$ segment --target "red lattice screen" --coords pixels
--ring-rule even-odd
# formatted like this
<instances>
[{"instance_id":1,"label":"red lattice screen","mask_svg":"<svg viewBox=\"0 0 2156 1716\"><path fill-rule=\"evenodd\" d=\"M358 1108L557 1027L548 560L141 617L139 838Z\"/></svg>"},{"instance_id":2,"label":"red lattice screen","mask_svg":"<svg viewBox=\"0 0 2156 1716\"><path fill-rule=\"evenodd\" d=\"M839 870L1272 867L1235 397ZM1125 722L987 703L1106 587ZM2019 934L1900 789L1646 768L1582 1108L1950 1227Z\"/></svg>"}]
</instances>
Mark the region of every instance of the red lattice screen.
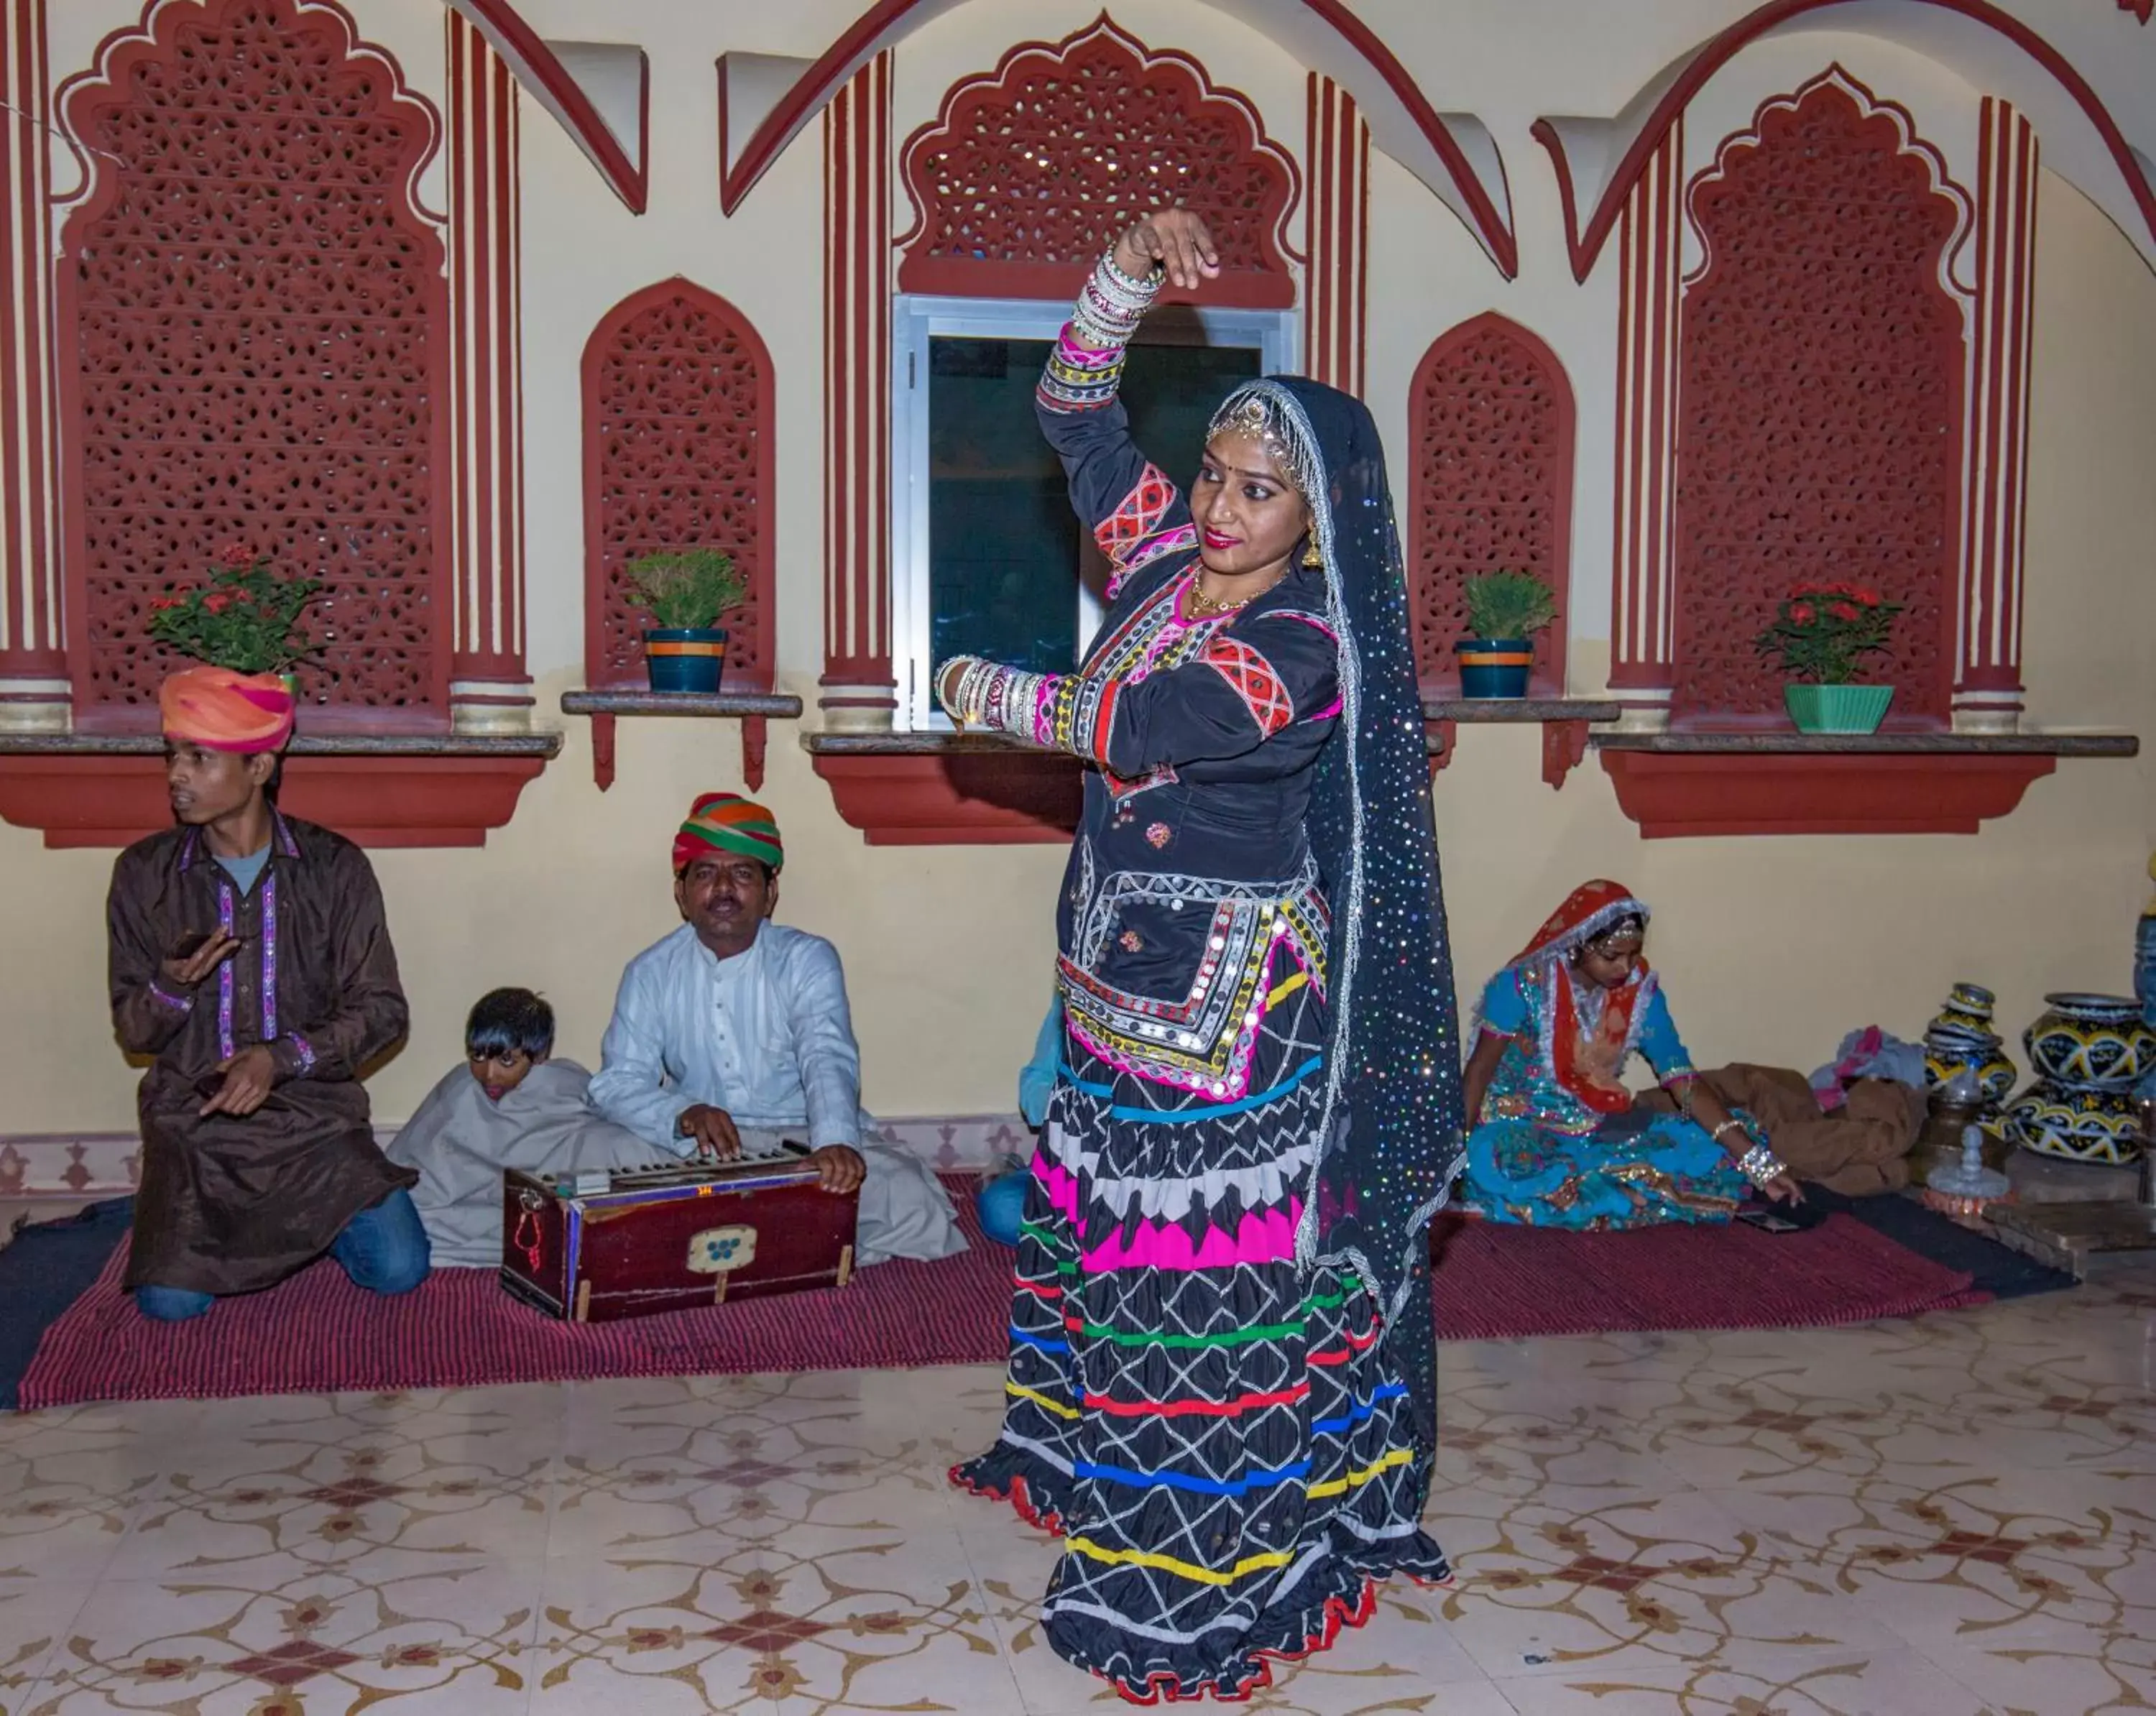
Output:
<instances>
[{"instance_id":1,"label":"red lattice screen","mask_svg":"<svg viewBox=\"0 0 2156 1716\"><path fill-rule=\"evenodd\" d=\"M94 152L95 190L64 228L60 300L71 566L70 663L78 706L91 717L152 705L172 661L142 635L151 601L198 581L228 543L327 584L312 626L327 646L301 673L305 700L372 721L443 717L449 640L438 633L443 421L447 347L442 244L411 203L409 184L435 144L432 116L399 90L391 63L357 46L341 13L284 0L208 0L203 7L165 7L156 37L128 39L110 54L107 77L80 85L67 105L73 130Z\"/></svg>"},{"instance_id":2,"label":"red lattice screen","mask_svg":"<svg viewBox=\"0 0 2156 1716\"><path fill-rule=\"evenodd\" d=\"M1451 329L1432 345L1416 371L1410 395L1414 446L1414 487L1408 499L1413 614L1419 673L1424 685L1440 690L1458 686L1455 644L1468 635L1465 587L1471 578L1502 570L1524 571L1542 578L1557 597L1559 618L1537 641L1534 689L1561 696L1563 682L1574 431L1574 402L1561 364L1546 343L1494 311Z\"/></svg>"},{"instance_id":3,"label":"red lattice screen","mask_svg":"<svg viewBox=\"0 0 2156 1716\"><path fill-rule=\"evenodd\" d=\"M1204 213L1220 250L1224 277L1206 288L1207 302L1260 308L1291 308L1296 293L1278 235L1296 184L1290 157L1262 137L1254 110L1241 96L1212 90L1197 64L1178 54L1151 53L1105 20L1060 44L1015 48L991 77L962 81L947 94L937 119L915 134L905 148L905 177L918 214L898 275L901 291L1054 300L1069 299L1106 246L1145 208L1180 203Z\"/></svg>"},{"instance_id":4,"label":"red lattice screen","mask_svg":"<svg viewBox=\"0 0 2156 1716\"><path fill-rule=\"evenodd\" d=\"M768 688L773 675L773 372L767 351L747 320L721 298L678 278L643 290L616 306L590 337L583 359L587 552L586 622L588 684L593 689L644 683L644 613L624 600L624 567L654 551L708 547L731 554L749 583L746 604L727 616L726 685L739 688Z\"/></svg>"},{"instance_id":5,"label":"red lattice screen","mask_svg":"<svg viewBox=\"0 0 2156 1716\"><path fill-rule=\"evenodd\" d=\"M1896 715L1943 722L1951 703L1964 385L1963 313L1940 280L1941 258L1959 226L1960 211L1888 113L1866 113L1844 88L1822 82L1796 102L1763 108L1753 141L1723 146L1720 175L1698 182L1691 201L1710 260L1683 298L1676 516L1676 715L1693 720L1779 715L1784 676L1753 647L1783 595L1799 580L1874 586L1903 604L1892 658L1874 657L1864 676L1897 686Z\"/></svg>"}]
</instances>

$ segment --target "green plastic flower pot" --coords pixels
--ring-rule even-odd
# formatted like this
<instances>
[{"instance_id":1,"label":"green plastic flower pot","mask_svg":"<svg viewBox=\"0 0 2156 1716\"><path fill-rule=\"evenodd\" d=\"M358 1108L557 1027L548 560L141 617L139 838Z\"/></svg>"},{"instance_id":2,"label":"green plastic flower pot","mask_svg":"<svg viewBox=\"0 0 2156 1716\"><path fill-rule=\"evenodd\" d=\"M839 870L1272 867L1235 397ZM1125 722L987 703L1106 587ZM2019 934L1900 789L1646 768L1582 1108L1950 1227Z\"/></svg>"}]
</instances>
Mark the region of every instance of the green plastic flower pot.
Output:
<instances>
[{"instance_id":1,"label":"green plastic flower pot","mask_svg":"<svg viewBox=\"0 0 2156 1716\"><path fill-rule=\"evenodd\" d=\"M1791 684L1785 686L1785 703L1792 721L1799 732L1822 734L1871 734L1878 731L1893 697L1893 687L1887 686Z\"/></svg>"}]
</instances>

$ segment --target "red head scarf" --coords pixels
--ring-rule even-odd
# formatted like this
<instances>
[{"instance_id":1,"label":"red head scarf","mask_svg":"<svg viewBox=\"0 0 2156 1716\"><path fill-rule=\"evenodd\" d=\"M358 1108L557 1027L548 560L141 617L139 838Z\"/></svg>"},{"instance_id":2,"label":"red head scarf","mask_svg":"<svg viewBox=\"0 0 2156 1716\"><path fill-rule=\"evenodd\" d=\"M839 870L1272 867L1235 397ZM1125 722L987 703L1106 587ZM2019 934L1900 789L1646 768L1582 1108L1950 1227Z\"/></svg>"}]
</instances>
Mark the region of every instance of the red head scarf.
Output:
<instances>
[{"instance_id":1,"label":"red head scarf","mask_svg":"<svg viewBox=\"0 0 2156 1716\"><path fill-rule=\"evenodd\" d=\"M1609 880L1595 880L1578 887L1543 924L1521 953L1511 963L1514 968L1567 955L1627 918L1637 917L1643 926L1651 916L1647 906L1621 885Z\"/></svg>"},{"instance_id":2,"label":"red head scarf","mask_svg":"<svg viewBox=\"0 0 2156 1716\"><path fill-rule=\"evenodd\" d=\"M210 750L246 754L280 749L292 734L295 699L275 674L242 675L224 667L205 665L176 673L164 681L160 692L162 728L166 735Z\"/></svg>"},{"instance_id":3,"label":"red head scarf","mask_svg":"<svg viewBox=\"0 0 2156 1716\"><path fill-rule=\"evenodd\" d=\"M1509 968L1547 984L1546 1046L1552 1073L1563 1087L1589 1107L1602 1113L1621 1113L1630 1108L1632 1099L1620 1079L1637 1009L1655 987L1645 959L1636 960L1630 979L1606 994L1599 1019L1591 1031L1583 1028L1569 960L1574 952L1630 918L1644 926L1650 916L1647 906L1619 883L1599 879L1577 888L1548 920Z\"/></svg>"}]
</instances>

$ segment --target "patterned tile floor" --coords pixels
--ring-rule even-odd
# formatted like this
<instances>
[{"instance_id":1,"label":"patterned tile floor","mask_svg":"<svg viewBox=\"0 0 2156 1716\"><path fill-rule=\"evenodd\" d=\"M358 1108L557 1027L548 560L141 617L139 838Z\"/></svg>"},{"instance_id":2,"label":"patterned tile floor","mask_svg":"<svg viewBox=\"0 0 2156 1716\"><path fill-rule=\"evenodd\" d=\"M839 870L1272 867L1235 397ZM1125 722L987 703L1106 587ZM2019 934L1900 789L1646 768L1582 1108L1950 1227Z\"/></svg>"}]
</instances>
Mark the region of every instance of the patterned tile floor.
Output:
<instances>
[{"instance_id":1,"label":"patterned tile floor","mask_svg":"<svg viewBox=\"0 0 2156 1716\"><path fill-rule=\"evenodd\" d=\"M0 1417L0 1716L180 1711L192 1715L686 1716L708 1711L818 1716L865 1712L1045 1716L1120 1708L1044 1647L1032 1615L1053 1554L1004 1512L947 1491L943 1468L993 1434L1000 1379L979 1369L535 1386L440 1394L157 1404ZM1630 1336L1447 1348L1444 1364L1446 1439L1430 1521L1463 1573L1456 1593L1389 1592L1373 1621L1251 1703L1276 1716L1818 1715L1999 1716L2141 1710L2156 1704L2156 1266L2118 1269L2078 1292L1912 1322L1832 1332Z\"/></svg>"}]
</instances>

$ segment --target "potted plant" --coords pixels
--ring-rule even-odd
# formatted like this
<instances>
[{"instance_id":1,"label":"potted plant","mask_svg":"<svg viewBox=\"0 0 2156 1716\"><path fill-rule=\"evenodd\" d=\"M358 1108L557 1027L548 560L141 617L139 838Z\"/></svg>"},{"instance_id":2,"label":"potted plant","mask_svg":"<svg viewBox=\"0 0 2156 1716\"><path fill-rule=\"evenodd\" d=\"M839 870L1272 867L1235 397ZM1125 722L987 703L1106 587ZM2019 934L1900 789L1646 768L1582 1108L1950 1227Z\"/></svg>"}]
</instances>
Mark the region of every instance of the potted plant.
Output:
<instances>
[{"instance_id":1,"label":"potted plant","mask_svg":"<svg viewBox=\"0 0 2156 1716\"><path fill-rule=\"evenodd\" d=\"M1467 580L1466 596L1471 637L1456 644L1463 697L1471 699L1520 699L1527 696L1533 659L1534 635L1550 626L1557 618L1557 599L1548 586L1531 573L1516 571L1501 571Z\"/></svg>"},{"instance_id":2,"label":"potted plant","mask_svg":"<svg viewBox=\"0 0 2156 1716\"><path fill-rule=\"evenodd\" d=\"M727 634L716 622L746 598L746 583L730 556L707 547L650 553L629 563L624 573L633 586L625 599L647 610L654 623L644 634L649 685L654 691L713 694L720 690Z\"/></svg>"},{"instance_id":3,"label":"potted plant","mask_svg":"<svg viewBox=\"0 0 2156 1716\"><path fill-rule=\"evenodd\" d=\"M316 645L298 632L300 618L324 587L318 579L280 577L268 560L235 544L216 552L208 584L152 600L146 629L152 640L182 655L245 674L277 673L297 698L296 665L315 652Z\"/></svg>"},{"instance_id":4,"label":"potted plant","mask_svg":"<svg viewBox=\"0 0 2156 1716\"><path fill-rule=\"evenodd\" d=\"M1853 683L1861 657L1888 650L1893 622L1903 608L1885 599L1877 590L1842 583L1806 583L1798 586L1780 603L1776 619L1754 641L1762 655L1778 659L1792 681L1784 686L1784 701L1794 726L1802 732L1868 734L1876 732L1892 704L1893 686Z\"/></svg>"}]
</instances>

